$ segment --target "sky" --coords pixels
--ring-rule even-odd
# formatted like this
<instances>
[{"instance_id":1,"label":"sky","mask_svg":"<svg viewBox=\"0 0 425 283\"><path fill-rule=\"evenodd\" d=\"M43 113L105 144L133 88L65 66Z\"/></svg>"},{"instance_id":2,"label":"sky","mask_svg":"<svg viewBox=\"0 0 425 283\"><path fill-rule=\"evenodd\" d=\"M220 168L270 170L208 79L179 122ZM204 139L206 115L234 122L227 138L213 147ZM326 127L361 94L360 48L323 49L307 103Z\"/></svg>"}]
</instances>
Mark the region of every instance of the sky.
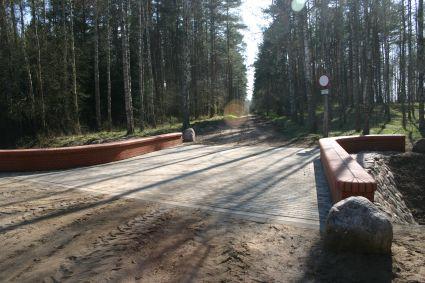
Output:
<instances>
[{"instance_id":1,"label":"sky","mask_svg":"<svg viewBox=\"0 0 425 283\"><path fill-rule=\"evenodd\" d=\"M241 11L242 20L247 27L248 28L241 33L244 35L244 41L246 44L246 65L248 69L248 77L247 98L251 100L253 91L254 83L254 69L253 65L257 56L258 52L258 47L262 40L262 29L266 27L270 24L270 19L264 16L262 10L270 6L273 0L243 0Z\"/></svg>"}]
</instances>

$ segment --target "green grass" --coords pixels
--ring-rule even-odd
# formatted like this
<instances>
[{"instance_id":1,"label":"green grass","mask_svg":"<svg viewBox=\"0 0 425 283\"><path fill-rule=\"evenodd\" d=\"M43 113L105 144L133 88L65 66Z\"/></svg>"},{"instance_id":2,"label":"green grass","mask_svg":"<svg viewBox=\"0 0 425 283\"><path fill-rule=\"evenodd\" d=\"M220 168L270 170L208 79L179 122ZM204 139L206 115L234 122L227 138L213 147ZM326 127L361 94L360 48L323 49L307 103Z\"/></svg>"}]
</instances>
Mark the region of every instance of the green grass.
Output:
<instances>
[{"instance_id":1,"label":"green grass","mask_svg":"<svg viewBox=\"0 0 425 283\"><path fill-rule=\"evenodd\" d=\"M156 128L147 128L143 131L137 130L133 135L128 136L125 129L115 129L111 131L87 132L81 135L45 136L38 136L36 139L32 138L23 139L18 144L17 148L43 148L50 147L54 148L106 142L151 136L162 134L181 131L181 123L175 119L170 122L160 125ZM383 108L378 105L374 110L371 116L370 123L370 134L405 134L408 138L408 142L412 143L423 137L419 131L417 120L407 120L406 128L402 128L402 115L399 105L392 105L391 110L391 121L386 124ZM318 124L318 133L310 133L306 124L307 118L304 125L300 125L286 117L278 116L273 114L265 117L272 122L283 136L290 141L301 142L312 145L317 144L317 142L322 136L322 125L323 109L318 108L317 112ZM334 111L334 118L331 123L330 136L339 136L358 135L362 132L355 132L355 116L353 111L348 111L346 124L339 121L338 110L335 106ZM212 118L201 118L191 122L192 127L198 132L213 130L219 125L223 124L224 120L238 119L238 117L230 115L228 116L216 116ZM414 116L418 118L418 113Z\"/></svg>"},{"instance_id":2,"label":"green grass","mask_svg":"<svg viewBox=\"0 0 425 283\"><path fill-rule=\"evenodd\" d=\"M409 142L413 143L417 140L423 137L418 128L418 123L417 119L407 120L407 124L404 129L402 125L402 113L399 105L391 105L391 121L386 124L383 108L379 106L375 107L370 119L370 134L403 134L407 136ZM322 128L323 110L319 108L317 112L318 124L318 133L310 133L306 125L300 125L292 121L286 117L280 117L275 115L271 115L266 118L270 119L277 126L280 132L290 140L306 140L310 143L314 143L322 137ZM346 124L339 120L338 108L334 108L334 118L331 123L329 135L332 136L339 136L360 135L361 132L355 132L355 118L354 111L349 111L347 114ZM418 116L418 111L416 106L416 119Z\"/></svg>"},{"instance_id":3,"label":"green grass","mask_svg":"<svg viewBox=\"0 0 425 283\"><path fill-rule=\"evenodd\" d=\"M171 122L159 125L155 128L145 128L142 132L138 128L133 135L128 135L125 129L114 129L110 131L86 132L80 135L45 136L39 135L36 139L32 138L26 138L21 140L18 144L17 148L53 148L73 146L97 143L102 143L122 140L127 139L146 137L151 136L175 132L180 132L182 126L181 122ZM224 121L224 119L233 119L233 116L216 116L212 118L201 118L197 120L191 121L191 125L195 127L203 127L215 124Z\"/></svg>"}]
</instances>

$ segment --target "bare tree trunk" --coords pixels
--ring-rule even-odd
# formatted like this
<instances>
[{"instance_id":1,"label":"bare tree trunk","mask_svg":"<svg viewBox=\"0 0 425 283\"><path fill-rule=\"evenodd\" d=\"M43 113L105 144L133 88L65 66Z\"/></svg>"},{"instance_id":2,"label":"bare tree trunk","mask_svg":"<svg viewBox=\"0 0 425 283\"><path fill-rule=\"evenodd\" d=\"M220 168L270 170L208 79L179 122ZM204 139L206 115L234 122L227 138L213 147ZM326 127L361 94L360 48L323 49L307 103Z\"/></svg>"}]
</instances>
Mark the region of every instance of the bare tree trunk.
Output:
<instances>
[{"instance_id":1,"label":"bare tree trunk","mask_svg":"<svg viewBox=\"0 0 425 283\"><path fill-rule=\"evenodd\" d=\"M334 90L337 92L336 94L339 99L340 123L342 125L346 123L346 109L347 93L344 87L345 81L343 77L344 75L344 71L345 61L343 49L343 43L342 43L344 35L343 34L344 23L343 22L344 17L343 16L343 9L341 1L337 1L336 21L335 26L336 32L335 30L336 38L336 57L337 59L335 63L337 78L337 88Z\"/></svg>"},{"instance_id":2,"label":"bare tree trunk","mask_svg":"<svg viewBox=\"0 0 425 283\"><path fill-rule=\"evenodd\" d=\"M81 129L79 117L79 106L78 102L77 81L76 59L75 50L74 28L73 9L74 9L73 5L73 1L71 0L70 3L70 12L71 34L71 54L72 76L72 90L73 98L74 116L75 130L77 134L81 134Z\"/></svg>"},{"instance_id":3,"label":"bare tree trunk","mask_svg":"<svg viewBox=\"0 0 425 283\"><path fill-rule=\"evenodd\" d=\"M138 56L139 78L139 97L140 103L139 108L140 130L143 131L145 126L144 123L145 123L144 106L144 77L143 54L143 4L144 6L143 1L139 1L138 14Z\"/></svg>"},{"instance_id":4,"label":"bare tree trunk","mask_svg":"<svg viewBox=\"0 0 425 283\"><path fill-rule=\"evenodd\" d=\"M13 49L12 46L10 38L9 29L9 25L6 11L7 7L7 4L5 0L0 0L0 28L5 36L5 43L4 41L5 51L7 48L7 59L8 75L6 80L5 81L5 93L7 105L9 108L10 106L12 94L12 90L11 83L13 79L12 61L12 57L11 50Z\"/></svg>"},{"instance_id":5,"label":"bare tree trunk","mask_svg":"<svg viewBox=\"0 0 425 283\"><path fill-rule=\"evenodd\" d=\"M215 0L210 0L210 57L210 99L209 103L210 111L210 118L216 114L216 86L217 82L216 69L216 25L215 20L216 14L216 5Z\"/></svg>"},{"instance_id":6,"label":"bare tree trunk","mask_svg":"<svg viewBox=\"0 0 425 283\"><path fill-rule=\"evenodd\" d=\"M391 95L390 72L390 50L389 35L389 31L387 19L384 19L385 25L384 30L385 28L384 35L384 75L385 97L385 114L386 122L390 122L391 118L391 113L390 109L391 101L390 93ZM384 3L384 7L386 7L386 3Z\"/></svg>"},{"instance_id":7,"label":"bare tree trunk","mask_svg":"<svg viewBox=\"0 0 425 283\"><path fill-rule=\"evenodd\" d=\"M32 76L30 64L27 52L27 48L25 30L24 18L23 9L23 1L21 0L19 4L20 14L21 33L22 35L22 48L24 57L25 65L26 72L28 77L27 76L28 82L27 80L28 88L28 94L30 99L31 107L31 114L33 118L35 114L35 104L34 93L33 89ZM14 10L12 5L12 13L14 13ZM35 24L35 19L33 19L33 20Z\"/></svg>"},{"instance_id":8,"label":"bare tree trunk","mask_svg":"<svg viewBox=\"0 0 425 283\"><path fill-rule=\"evenodd\" d=\"M128 38L129 34L128 19L128 13L130 4L130 0L123 0L121 3L121 13L122 47L123 74L124 86L124 90L125 106L127 125L127 134L130 135L134 133L134 124L132 104L131 88L130 67L129 49Z\"/></svg>"},{"instance_id":9,"label":"bare tree trunk","mask_svg":"<svg viewBox=\"0 0 425 283\"><path fill-rule=\"evenodd\" d=\"M110 9L110 0L107 0L107 41L106 45L107 61L107 102L108 130L110 131L112 128L112 111L111 106L112 108L111 87L111 35L110 16L111 18Z\"/></svg>"},{"instance_id":10,"label":"bare tree trunk","mask_svg":"<svg viewBox=\"0 0 425 283\"><path fill-rule=\"evenodd\" d=\"M191 78L190 73L190 59L189 48L188 44L189 38L190 15L189 2L190 0L183 0L183 18L182 16L183 24L182 22L183 30L183 37L181 40L182 44L181 48L182 54L181 58L182 74L181 93L183 105L183 130L184 130L190 127L189 108L189 87Z\"/></svg>"},{"instance_id":11,"label":"bare tree trunk","mask_svg":"<svg viewBox=\"0 0 425 283\"><path fill-rule=\"evenodd\" d=\"M370 135L370 117L371 101L371 97L373 93L373 75L372 56L372 50L367 48L371 47L371 22L370 17L371 17L369 9L369 0L365 0L365 33L365 38L363 44L363 81L364 79L363 88L363 135Z\"/></svg>"},{"instance_id":12,"label":"bare tree trunk","mask_svg":"<svg viewBox=\"0 0 425 283\"><path fill-rule=\"evenodd\" d=\"M413 33L412 28L413 28L412 23L412 1L408 0L408 93L407 97L408 103L408 119L410 120L415 116L414 113L413 99L414 97L414 84L415 80L414 75L414 71L413 66L414 68L413 54L412 33Z\"/></svg>"},{"instance_id":13,"label":"bare tree trunk","mask_svg":"<svg viewBox=\"0 0 425 283\"><path fill-rule=\"evenodd\" d=\"M360 78L359 70L360 60L360 54L359 43L360 39L359 32L360 29L359 22L358 0L352 0L352 20L353 42L353 64L354 68L353 75L354 79L353 80L353 93L355 113L355 130L360 133L361 127L361 117L360 104L361 98L360 94L361 90L359 78Z\"/></svg>"},{"instance_id":14,"label":"bare tree trunk","mask_svg":"<svg viewBox=\"0 0 425 283\"><path fill-rule=\"evenodd\" d=\"M46 112L45 97L45 93L44 86L42 69L41 60L41 49L37 26L35 26L36 36L38 55L37 53L38 75L40 92L41 108L41 118L43 131L47 131ZM44 1L42 2L43 6L43 19L44 25L46 22L46 16L45 3ZM35 15L35 9L34 0L33 3L33 11L35 17L36 13ZM45 42L45 38L44 40L45 46L48 46Z\"/></svg>"},{"instance_id":15,"label":"bare tree trunk","mask_svg":"<svg viewBox=\"0 0 425 283\"><path fill-rule=\"evenodd\" d=\"M16 46L17 43L18 35L16 19L15 12L15 4L14 0L10 0L9 2L11 11L10 12L12 23L12 27L14 42Z\"/></svg>"},{"instance_id":16,"label":"bare tree trunk","mask_svg":"<svg viewBox=\"0 0 425 283\"><path fill-rule=\"evenodd\" d=\"M148 73L148 93L147 97L148 101L147 100L148 106L148 122L154 127L156 127L155 107L154 100L154 91L153 72L151 46L150 34L151 26L151 21L150 4L150 0L146 2L146 8L144 9L145 19L145 30L146 44L147 64L146 68Z\"/></svg>"},{"instance_id":17,"label":"bare tree trunk","mask_svg":"<svg viewBox=\"0 0 425 283\"><path fill-rule=\"evenodd\" d=\"M95 102L96 122L96 126L97 130L101 130L101 119L100 98L99 73L99 33L98 29L99 23L98 17L99 11L99 4L98 0L96 0L95 5L95 53L94 51L95 59L95 64L94 68L95 76Z\"/></svg>"},{"instance_id":18,"label":"bare tree trunk","mask_svg":"<svg viewBox=\"0 0 425 283\"><path fill-rule=\"evenodd\" d=\"M161 28L162 23L161 22L163 17L161 14L160 6L160 1L156 1L154 14L156 19L156 24L155 28L152 28L153 38L152 46L151 50L153 51L153 67L155 91L155 98L157 105L155 113L155 117L156 123L158 120L162 121L165 115L164 98L164 87L163 64L162 35Z\"/></svg>"},{"instance_id":19,"label":"bare tree trunk","mask_svg":"<svg viewBox=\"0 0 425 283\"><path fill-rule=\"evenodd\" d=\"M202 44L200 37L203 33L201 32L202 26L200 19L201 17L199 12L202 8L201 3L192 3L192 11L194 19L193 29L193 35L194 41L192 46L191 65L191 96L193 100L192 115L197 119L200 114L200 105L199 84L198 80L199 76L199 71L201 70L201 66L199 66L201 53L202 54L200 45Z\"/></svg>"},{"instance_id":20,"label":"bare tree trunk","mask_svg":"<svg viewBox=\"0 0 425 283\"><path fill-rule=\"evenodd\" d=\"M424 91L425 56L424 37L424 13L423 8L424 10L423 0L419 0L418 5L418 20L417 18L418 24L418 62L419 80L418 84L419 104L419 128L423 135L425 133L425 115L424 102L425 98Z\"/></svg>"},{"instance_id":21,"label":"bare tree trunk","mask_svg":"<svg viewBox=\"0 0 425 283\"><path fill-rule=\"evenodd\" d=\"M406 128L406 109L405 105L406 97L406 59L405 61L406 53L405 48L406 42L406 24L404 4L405 4L404 0L402 0L401 3L402 26L401 32L400 49L400 86L399 99L401 104L402 118L402 124L403 128Z\"/></svg>"},{"instance_id":22,"label":"bare tree trunk","mask_svg":"<svg viewBox=\"0 0 425 283\"><path fill-rule=\"evenodd\" d=\"M302 16L302 26L300 29L302 32L302 38L304 50L303 49L304 55L304 59L305 83L305 89L307 94L308 114L308 122L309 128L311 132L316 132L317 130L316 117L313 93L312 88L313 79L311 72L311 55L308 37L308 19L307 8L303 9Z\"/></svg>"},{"instance_id":23,"label":"bare tree trunk","mask_svg":"<svg viewBox=\"0 0 425 283\"><path fill-rule=\"evenodd\" d=\"M69 81L68 66L68 42L66 22L66 7L65 9L66 0L61 0L62 8L62 32L63 44L62 49L63 47L63 79L62 77L63 102L64 111L66 123L65 129L68 124L70 119L70 118L68 106L68 100L69 90L68 85Z\"/></svg>"},{"instance_id":24,"label":"bare tree trunk","mask_svg":"<svg viewBox=\"0 0 425 283\"><path fill-rule=\"evenodd\" d=\"M296 63L296 58L294 50L295 46L292 44L288 44L287 48L288 58L288 83L290 106L291 118L294 122L298 123L298 108L297 99L295 91L296 89L295 85L296 79L295 70L294 70ZM296 25L293 18L288 16L290 15L286 14L282 16L282 20L284 21L286 29L285 30L285 35L291 38L291 42L295 42L295 32L291 32Z\"/></svg>"},{"instance_id":25,"label":"bare tree trunk","mask_svg":"<svg viewBox=\"0 0 425 283\"><path fill-rule=\"evenodd\" d=\"M226 3L226 32L227 60L226 81L227 85L228 99L229 103L232 99L233 101L232 90L233 86L232 85L232 64L230 50L230 39L231 41L230 34L230 28L229 7L229 0L227 0Z\"/></svg>"}]
</instances>

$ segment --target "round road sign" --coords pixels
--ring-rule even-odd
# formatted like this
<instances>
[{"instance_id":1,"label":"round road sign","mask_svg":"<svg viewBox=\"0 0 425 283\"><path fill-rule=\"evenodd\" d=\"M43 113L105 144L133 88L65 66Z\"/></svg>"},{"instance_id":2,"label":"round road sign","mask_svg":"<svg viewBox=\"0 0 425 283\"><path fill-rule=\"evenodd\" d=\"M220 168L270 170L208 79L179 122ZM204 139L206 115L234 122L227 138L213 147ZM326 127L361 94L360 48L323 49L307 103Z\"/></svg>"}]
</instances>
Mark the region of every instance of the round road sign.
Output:
<instances>
[{"instance_id":1,"label":"round road sign","mask_svg":"<svg viewBox=\"0 0 425 283\"><path fill-rule=\"evenodd\" d=\"M319 82L320 86L325 87L327 87L329 85L329 81L330 81L328 76L324 75L320 77Z\"/></svg>"}]
</instances>

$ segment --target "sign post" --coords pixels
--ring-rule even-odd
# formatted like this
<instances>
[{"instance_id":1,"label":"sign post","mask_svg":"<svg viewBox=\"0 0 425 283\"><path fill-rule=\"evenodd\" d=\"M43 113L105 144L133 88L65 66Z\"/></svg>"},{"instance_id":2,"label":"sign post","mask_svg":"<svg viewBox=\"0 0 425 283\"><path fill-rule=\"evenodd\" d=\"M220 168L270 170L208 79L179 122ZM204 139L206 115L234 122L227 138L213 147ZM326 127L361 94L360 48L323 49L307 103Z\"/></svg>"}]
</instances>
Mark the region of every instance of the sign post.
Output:
<instances>
[{"instance_id":1,"label":"sign post","mask_svg":"<svg viewBox=\"0 0 425 283\"><path fill-rule=\"evenodd\" d=\"M323 95L324 99L324 105L323 132L323 136L328 138L329 134L329 95L330 91L329 88L330 80L328 76L324 75L320 77L319 82L320 86L324 89L321 90L321 94Z\"/></svg>"}]
</instances>

